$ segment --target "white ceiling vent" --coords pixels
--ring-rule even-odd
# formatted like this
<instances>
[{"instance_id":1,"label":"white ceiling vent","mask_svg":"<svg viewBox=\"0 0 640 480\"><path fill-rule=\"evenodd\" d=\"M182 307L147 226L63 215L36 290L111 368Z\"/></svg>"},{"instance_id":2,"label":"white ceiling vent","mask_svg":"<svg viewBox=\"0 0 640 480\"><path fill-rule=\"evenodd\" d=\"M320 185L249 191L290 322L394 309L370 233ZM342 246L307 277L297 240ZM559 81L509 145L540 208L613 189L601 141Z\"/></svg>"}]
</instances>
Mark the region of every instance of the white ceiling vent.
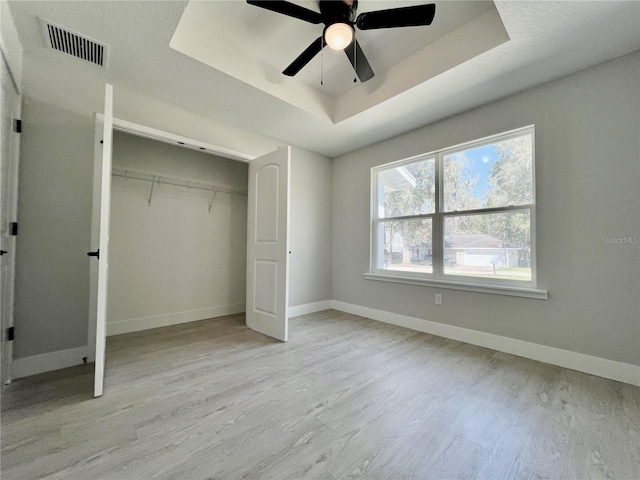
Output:
<instances>
[{"instance_id":1,"label":"white ceiling vent","mask_svg":"<svg viewBox=\"0 0 640 480\"><path fill-rule=\"evenodd\" d=\"M41 19L43 31L47 45L52 48L97 65L106 67L108 58L108 46L100 42L93 40L88 37L50 23Z\"/></svg>"}]
</instances>

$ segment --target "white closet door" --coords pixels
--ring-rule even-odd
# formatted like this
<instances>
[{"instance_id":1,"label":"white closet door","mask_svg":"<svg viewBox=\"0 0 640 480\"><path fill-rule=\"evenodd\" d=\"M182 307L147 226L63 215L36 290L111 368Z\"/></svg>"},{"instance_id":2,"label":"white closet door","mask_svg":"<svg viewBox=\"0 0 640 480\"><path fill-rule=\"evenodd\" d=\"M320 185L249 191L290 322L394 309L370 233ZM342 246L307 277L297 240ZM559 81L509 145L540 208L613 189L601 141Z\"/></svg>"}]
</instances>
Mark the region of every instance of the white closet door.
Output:
<instances>
[{"instance_id":1,"label":"white closet door","mask_svg":"<svg viewBox=\"0 0 640 480\"><path fill-rule=\"evenodd\" d=\"M2 97L0 104L1 109L0 170L0 330L2 338L0 342L0 378L2 383L8 383L12 380L11 365L13 357L13 341L8 338L8 329L13 327L14 284L15 280L16 245L16 236L10 227L11 223L17 221L18 168L19 160L19 141L20 135L14 127L14 119L20 119L21 99L4 62L0 62L0 81Z\"/></svg>"},{"instance_id":2,"label":"white closet door","mask_svg":"<svg viewBox=\"0 0 640 480\"><path fill-rule=\"evenodd\" d=\"M276 151L251 161L249 165L247 277L246 325L252 329L282 341L288 341L288 298L289 196L290 147L283 147Z\"/></svg>"},{"instance_id":3,"label":"white closet door","mask_svg":"<svg viewBox=\"0 0 640 480\"><path fill-rule=\"evenodd\" d=\"M99 182L96 182L100 190L99 231L98 269L97 290L94 295L96 312L95 343L95 364L94 397L102 396L104 383L106 332L108 266L109 232L111 193L112 147L113 121L113 89L111 84L105 84L105 102L102 133L102 159L101 166L98 172Z\"/></svg>"}]
</instances>

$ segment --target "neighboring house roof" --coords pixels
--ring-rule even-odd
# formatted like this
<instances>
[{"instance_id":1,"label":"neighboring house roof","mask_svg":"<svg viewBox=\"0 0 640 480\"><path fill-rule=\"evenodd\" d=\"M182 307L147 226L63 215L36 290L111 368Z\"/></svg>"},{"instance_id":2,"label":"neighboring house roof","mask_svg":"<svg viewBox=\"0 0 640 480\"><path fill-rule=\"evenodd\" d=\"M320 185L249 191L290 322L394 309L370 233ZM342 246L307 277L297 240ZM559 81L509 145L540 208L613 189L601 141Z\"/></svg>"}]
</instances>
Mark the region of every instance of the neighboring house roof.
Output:
<instances>
[{"instance_id":1,"label":"neighboring house roof","mask_svg":"<svg viewBox=\"0 0 640 480\"><path fill-rule=\"evenodd\" d=\"M468 248L483 248L487 249L492 248L514 248L521 249L521 246L508 242L502 240L487 234L458 234L456 235L450 235L445 237L445 248L463 249Z\"/></svg>"}]
</instances>

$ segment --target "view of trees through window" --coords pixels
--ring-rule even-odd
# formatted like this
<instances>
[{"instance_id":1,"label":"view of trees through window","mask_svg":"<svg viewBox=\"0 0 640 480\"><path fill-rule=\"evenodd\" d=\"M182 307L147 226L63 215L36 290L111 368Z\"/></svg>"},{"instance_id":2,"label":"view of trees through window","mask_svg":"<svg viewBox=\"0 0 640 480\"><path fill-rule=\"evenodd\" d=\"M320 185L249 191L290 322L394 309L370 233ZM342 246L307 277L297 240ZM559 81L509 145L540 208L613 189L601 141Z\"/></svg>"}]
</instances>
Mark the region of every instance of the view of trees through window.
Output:
<instances>
[{"instance_id":1,"label":"view of trees through window","mask_svg":"<svg viewBox=\"0 0 640 480\"><path fill-rule=\"evenodd\" d=\"M493 142L474 145L461 150L445 151L430 157L377 170L378 199L376 220L378 269L433 274L433 255L434 241L443 243L439 245L441 266L440 271L447 275L473 276L509 280L531 281L531 226L534 195L533 160L533 138L532 129L500 138ZM443 234L443 240L434 239L434 222ZM441 190L441 201L436 203L437 187ZM440 181L436 174L436 162L439 162Z\"/></svg>"}]
</instances>

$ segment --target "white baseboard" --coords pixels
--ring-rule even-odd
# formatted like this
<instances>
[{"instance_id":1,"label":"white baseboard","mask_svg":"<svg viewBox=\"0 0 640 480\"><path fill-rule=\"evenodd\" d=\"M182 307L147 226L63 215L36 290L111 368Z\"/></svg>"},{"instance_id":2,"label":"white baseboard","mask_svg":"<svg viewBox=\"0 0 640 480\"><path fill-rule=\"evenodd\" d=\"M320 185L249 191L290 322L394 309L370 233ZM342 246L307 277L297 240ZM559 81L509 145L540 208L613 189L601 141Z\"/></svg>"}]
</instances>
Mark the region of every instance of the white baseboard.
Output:
<instances>
[{"instance_id":1,"label":"white baseboard","mask_svg":"<svg viewBox=\"0 0 640 480\"><path fill-rule=\"evenodd\" d=\"M58 351L16 359L12 363L12 377L15 379L79 365L84 363L84 357L87 357L87 346Z\"/></svg>"},{"instance_id":2,"label":"white baseboard","mask_svg":"<svg viewBox=\"0 0 640 480\"><path fill-rule=\"evenodd\" d=\"M168 314L109 322L107 324L107 336L111 336L179 324L212 318L245 312L245 303L229 305Z\"/></svg>"},{"instance_id":3,"label":"white baseboard","mask_svg":"<svg viewBox=\"0 0 640 480\"><path fill-rule=\"evenodd\" d=\"M290 307L289 306L288 312L289 318L295 317L312 313L314 313L332 308L332 300L326 300L313 303Z\"/></svg>"},{"instance_id":4,"label":"white baseboard","mask_svg":"<svg viewBox=\"0 0 640 480\"><path fill-rule=\"evenodd\" d=\"M640 386L640 366L615 361L510 338L449 325L351 304L335 300L330 302L333 309L387 323L487 348L594 375L634 385Z\"/></svg>"},{"instance_id":5,"label":"white baseboard","mask_svg":"<svg viewBox=\"0 0 640 480\"><path fill-rule=\"evenodd\" d=\"M289 308L289 317L313 313L331 308L336 310L411 329L447 338L586 373L634 385L640 386L640 366L610 360L510 338L416 318L333 300L328 300ZM245 312L245 304L238 304L154 317L149 317L107 324L107 334L112 335L137 331L238 313ZM12 362L13 378L19 378L82 364L84 357L88 357L87 346L17 359Z\"/></svg>"}]
</instances>

